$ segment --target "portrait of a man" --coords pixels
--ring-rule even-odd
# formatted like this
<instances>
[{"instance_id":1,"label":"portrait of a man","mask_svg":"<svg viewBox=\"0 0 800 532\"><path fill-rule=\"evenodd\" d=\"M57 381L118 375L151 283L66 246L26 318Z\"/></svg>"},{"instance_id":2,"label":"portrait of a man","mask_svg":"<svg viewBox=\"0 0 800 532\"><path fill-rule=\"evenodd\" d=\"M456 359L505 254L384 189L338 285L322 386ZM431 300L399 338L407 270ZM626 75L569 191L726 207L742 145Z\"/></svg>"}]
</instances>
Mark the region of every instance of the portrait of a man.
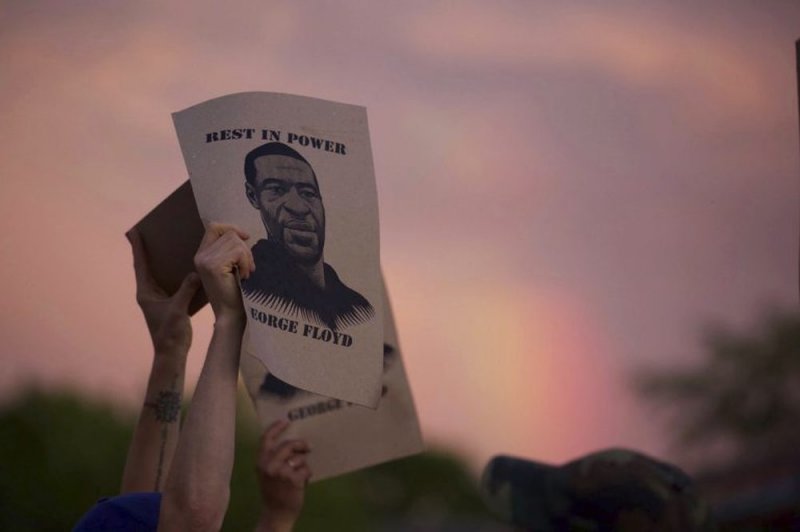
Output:
<instances>
[{"instance_id":1,"label":"portrait of a man","mask_svg":"<svg viewBox=\"0 0 800 532\"><path fill-rule=\"evenodd\" d=\"M246 196L250 204L259 211L267 236L252 247L256 270L248 279L242 281L243 292L248 299L313 323L337 330L365 322L374 317L374 309L362 295L345 285L332 266L324 262L325 228L325 210L316 175L308 161L297 151L280 142L269 142L254 149L245 156L244 167Z\"/></svg>"}]
</instances>

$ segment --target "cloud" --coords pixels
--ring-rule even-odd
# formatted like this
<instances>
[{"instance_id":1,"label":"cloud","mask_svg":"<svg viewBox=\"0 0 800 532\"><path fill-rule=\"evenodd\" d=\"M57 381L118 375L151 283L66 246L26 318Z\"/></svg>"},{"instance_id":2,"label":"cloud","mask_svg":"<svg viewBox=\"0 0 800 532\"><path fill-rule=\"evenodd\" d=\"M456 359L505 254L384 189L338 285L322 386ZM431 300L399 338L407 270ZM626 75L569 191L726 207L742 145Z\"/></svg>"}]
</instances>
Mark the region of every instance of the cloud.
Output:
<instances>
[{"instance_id":1,"label":"cloud","mask_svg":"<svg viewBox=\"0 0 800 532\"><path fill-rule=\"evenodd\" d=\"M774 108L762 66L752 60L754 43L743 44L731 39L725 28L707 27L700 32L687 13L660 6L638 6L585 4L577 7L574 3L560 5L518 4L508 9L499 9L494 5L467 2L454 9L441 4L417 15L407 29L409 45L416 53L420 61L468 71L499 72L510 70L547 75L548 71L575 71L601 74L621 82L631 90L648 90L663 93L683 89L682 97L694 110L703 105L712 105L724 117L753 117L754 109Z\"/></svg>"}]
</instances>

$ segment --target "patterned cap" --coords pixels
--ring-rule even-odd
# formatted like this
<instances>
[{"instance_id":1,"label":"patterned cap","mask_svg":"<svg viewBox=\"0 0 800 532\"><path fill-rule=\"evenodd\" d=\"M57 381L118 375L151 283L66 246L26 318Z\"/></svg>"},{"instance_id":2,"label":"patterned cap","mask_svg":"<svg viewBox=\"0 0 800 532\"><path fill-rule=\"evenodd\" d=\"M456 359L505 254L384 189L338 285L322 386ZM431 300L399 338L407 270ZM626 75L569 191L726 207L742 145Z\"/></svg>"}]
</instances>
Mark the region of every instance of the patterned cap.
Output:
<instances>
[{"instance_id":1,"label":"patterned cap","mask_svg":"<svg viewBox=\"0 0 800 532\"><path fill-rule=\"evenodd\" d=\"M706 506L697 496L691 479L677 467L629 450L612 449L597 452L578 459L559 467L506 456L497 456L486 465L481 482L481 491L488 506L504 520L529 530L544 532L568 530L589 532L638 530L681 531L711 531L716 529Z\"/></svg>"}]
</instances>

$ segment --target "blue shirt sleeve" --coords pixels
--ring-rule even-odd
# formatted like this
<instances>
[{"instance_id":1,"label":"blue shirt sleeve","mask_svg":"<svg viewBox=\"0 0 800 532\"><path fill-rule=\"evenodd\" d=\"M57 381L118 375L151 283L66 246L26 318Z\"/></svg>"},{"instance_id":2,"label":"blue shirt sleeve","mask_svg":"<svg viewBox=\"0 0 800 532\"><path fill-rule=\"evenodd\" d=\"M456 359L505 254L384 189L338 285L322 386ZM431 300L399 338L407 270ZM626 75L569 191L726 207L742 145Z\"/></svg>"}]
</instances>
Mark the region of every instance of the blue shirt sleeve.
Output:
<instances>
[{"instance_id":1,"label":"blue shirt sleeve","mask_svg":"<svg viewBox=\"0 0 800 532\"><path fill-rule=\"evenodd\" d=\"M80 520L74 528L72 532L92 532L109 531L132 532L153 532L157 531L161 497L161 492L142 492L127 494L109 498L100 499Z\"/></svg>"}]
</instances>

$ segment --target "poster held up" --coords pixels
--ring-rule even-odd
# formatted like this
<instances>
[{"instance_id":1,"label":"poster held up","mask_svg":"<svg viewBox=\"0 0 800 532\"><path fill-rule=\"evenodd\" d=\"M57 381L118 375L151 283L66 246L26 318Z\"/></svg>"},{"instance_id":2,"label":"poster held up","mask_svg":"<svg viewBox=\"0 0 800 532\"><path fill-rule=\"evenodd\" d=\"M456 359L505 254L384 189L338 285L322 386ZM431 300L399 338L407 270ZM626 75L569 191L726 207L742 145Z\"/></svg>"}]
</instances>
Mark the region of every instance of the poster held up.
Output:
<instances>
[{"instance_id":1,"label":"poster held up","mask_svg":"<svg viewBox=\"0 0 800 532\"><path fill-rule=\"evenodd\" d=\"M383 301L381 292L377 198L365 108L292 95L253 92L236 94L210 100L172 115L202 220L235 224L251 235L249 241L257 270L241 284L248 324L247 350L283 381L301 389L374 408L379 401L381 388L383 329Z\"/></svg>"},{"instance_id":2,"label":"poster held up","mask_svg":"<svg viewBox=\"0 0 800 532\"><path fill-rule=\"evenodd\" d=\"M241 359L241 373L256 410L259 421L264 429L278 419L288 419L292 422L285 434L285 438L302 438L308 442L313 451L306 458L313 473L312 481L320 480L414 454L424 451L418 419L404 367L388 295L384 292L384 321L383 371L380 403L375 410L337 399L318 395L295 388L272 375L255 357L243 352Z\"/></svg>"}]
</instances>

